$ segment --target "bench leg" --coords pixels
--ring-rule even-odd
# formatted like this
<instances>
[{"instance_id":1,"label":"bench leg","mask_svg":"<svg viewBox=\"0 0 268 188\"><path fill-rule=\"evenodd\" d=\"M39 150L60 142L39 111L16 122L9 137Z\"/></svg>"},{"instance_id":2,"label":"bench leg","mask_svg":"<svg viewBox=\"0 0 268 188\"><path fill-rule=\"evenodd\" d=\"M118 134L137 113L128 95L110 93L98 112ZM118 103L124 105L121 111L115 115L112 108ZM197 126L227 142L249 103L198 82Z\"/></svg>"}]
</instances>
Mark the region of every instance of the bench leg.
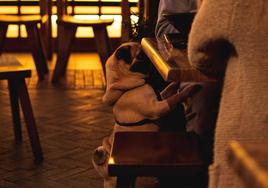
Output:
<instances>
[{"instance_id":1,"label":"bench leg","mask_svg":"<svg viewBox=\"0 0 268 188\"><path fill-rule=\"evenodd\" d=\"M59 78L65 74L69 57L70 57L71 49L71 45L75 37L75 35L77 28L76 26L72 27L73 26L66 26L58 25L58 38L57 55L57 59L55 68L53 73L52 82L55 83L59 80Z\"/></svg>"},{"instance_id":2,"label":"bench leg","mask_svg":"<svg viewBox=\"0 0 268 188\"><path fill-rule=\"evenodd\" d=\"M28 131L29 139L31 143L32 149L34 155L35 161L37 164L42 162L43 160L43 155L41 147L38 133L35 121L31 104L27 88L24 78L16 81L16 84L14 84L17 89L18 95L20 100L21 106L23 112L27 130Z\"/></svg>"},{"instance_id":3,"label":"bench leg","mask_svg":"<svg viewBox=\"0 0 268 188\"><path fill-rule=\"evenodd\" d=\"M98 52L100 57L104 74L104 75L106 79L106 74L105 65L106 61L110 55L111 53L111 48L109 39L107 31L106 26L101 26L95 25L97 26L93 26L94 36L97 49Z\"/></svg>"},{"instance_id":4,"label":"bench leg","mask_svg":"<svg viewBox=\"0 0 268 188\"><path fill-rule=\"evenodd\" d=\"M117 183L116 188L135 188L135 183L136 179L135 177L123 176L119 176L117 179Z\"/></svg>"},{"instance_id":5,"label":"bench leg","mask_svg":"<svg viewBox=\"0 0 268 188\"><path fill-rule=\"evenodd\" d=\"M44 79L44 74L47 73L48 73L48 67L46 61L46 60L41 42L39 30L38 31L37 25L26 25L27 34L31 44L32 49L32 53L34 60L35 64L38 74L40 80Z\"/></svg>"},{"instance_id":6,"label":"bench leg","mask_svg":"<svg viewBox=\"0 0 268 188\"><path fill-rule=\"evenodd\" d=\"M13 123L15 138L16 143L21 143L22 139L21 129L20 114L19 104L18 95L15 83L13 80L8 80L8 84L9 90L10 99L12 115Z\"/></svg>"},{"instance_id":7,"label":"bench leg","mask_svg":"<svg viewBox=\"0 0 268 188\"><path fill-rule=\"evenodd\" d=\"M5 40L6 39L6 35L8 27L8 25L7 25L3 24L5 25L0 25L0 56L2 54Z\"/></svg>"}]
</instances>

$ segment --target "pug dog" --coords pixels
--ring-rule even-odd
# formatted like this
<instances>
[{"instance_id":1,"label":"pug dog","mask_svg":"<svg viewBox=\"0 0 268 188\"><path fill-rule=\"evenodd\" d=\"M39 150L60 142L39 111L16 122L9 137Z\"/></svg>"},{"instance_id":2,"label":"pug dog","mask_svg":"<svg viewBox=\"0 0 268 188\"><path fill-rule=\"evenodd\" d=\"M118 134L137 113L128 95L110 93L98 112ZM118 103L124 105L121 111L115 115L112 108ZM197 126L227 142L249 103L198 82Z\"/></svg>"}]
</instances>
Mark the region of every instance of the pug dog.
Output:
<instances>
[{"instance_id":1,"label":"pug dog","mask_svg":"<svg viewBox=\"0 0 268 188\"><path fill-rule=\"evenodd\" d=\"M105 104L113 106L113 111L115 122L112 134L108 137L103 139L102 146L99 146L93 153L92 161L95 168L104 179L104 188L109 188L116 187L116 177L108 177L107 164L115 132L124 131L160 131L170 125L162 122L163 118L168 117L176 108L180 104L200 90L199 85L190 84L180 89L179 88L179 83L173 82L170 84L160 92L157 91L150 82L150 75L148 74L150 71L150 63L144 61L140 44L135 42L129 42L121 45L115 51L108 59L106 63L107 82L106 91L103 97L103 101ZM184 113L182 117L181 125L176 125L183 127L185 126Z\"/></svg>"}]
</instances>

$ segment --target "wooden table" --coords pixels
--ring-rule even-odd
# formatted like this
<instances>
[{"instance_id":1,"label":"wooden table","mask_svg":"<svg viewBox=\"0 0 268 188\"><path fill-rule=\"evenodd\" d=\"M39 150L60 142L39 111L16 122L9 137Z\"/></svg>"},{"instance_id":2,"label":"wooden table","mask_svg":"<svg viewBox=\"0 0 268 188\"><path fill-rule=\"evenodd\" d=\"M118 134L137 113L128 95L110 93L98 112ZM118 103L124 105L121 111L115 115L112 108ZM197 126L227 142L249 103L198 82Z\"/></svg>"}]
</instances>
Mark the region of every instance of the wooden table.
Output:
<instances>
[{"instance_id":1,"label":"wooden table","mask_svg":"<svg viewBox=\"0 0 268 188\"><path fill-rule=\"evenodd\" d=\"M38 134L35 121L31 104L26 84L24 79L31 77L31 70L24 66L19 63L14 56L1 55L0 58L0 80L8 80L8 85L10 97L13 122L14 129L16 142L20 143L22 139L21 129L20 116L19 110L20 110L19 102L20 102L21 108L24 115L25 122L32 148L33 153L35 158L35 162L38 163L43 160L43 156Z\"/></svg>"},{"instance_id":2,"label":"wooden table","mask_svg":"<svg viewBox=\"0 0 268 188\"><path fill-rule=\"evenodd\" d=\"M200 141L196 135L192 134L176 132L116 132L112 150L109 158L108 165L108 171L110 176L117 176L117 187L130 187L135 184L136 177L141 176L153 176L157 177L164 176L174 176L185 179L185 184L195 183L191 181L195 176L195 181L202 185L203 178L202 175L206 174L206 165L204 161L204 155Z\"/></svg>"},{"instance_id":3,"label":"wooden table","mask_svg":"<svg viewBox=\"0 0 268 188\"><path fill-rule=\"evenodd\" d=\"M268 146L268 140L265 141L252 143L248 142L241 142L233 141L230 143L228 153L229 163L233 168L238 176L241 178L244 183L245 186L250 188L253 187L264 188L268 188Z\"/></svg>"},{"instance_id":4,"label":"wooden table","mask_svg":"<svg viewBox=\"0 0 268 188\"><path fill-rule=\"evenodd\" d=\"M146 55L147 55L154 65L165 81L192 81L199 82L197 81L204 82L214 82L217 80L214 80L201 73L201 72L190 65L187 55L187 51L185 50L181 50L173 48L172 50L168 50L165 45L163 41L158 41L154 38L143 38L141 42L142 47Z\"/></svg>"}]
</instances>

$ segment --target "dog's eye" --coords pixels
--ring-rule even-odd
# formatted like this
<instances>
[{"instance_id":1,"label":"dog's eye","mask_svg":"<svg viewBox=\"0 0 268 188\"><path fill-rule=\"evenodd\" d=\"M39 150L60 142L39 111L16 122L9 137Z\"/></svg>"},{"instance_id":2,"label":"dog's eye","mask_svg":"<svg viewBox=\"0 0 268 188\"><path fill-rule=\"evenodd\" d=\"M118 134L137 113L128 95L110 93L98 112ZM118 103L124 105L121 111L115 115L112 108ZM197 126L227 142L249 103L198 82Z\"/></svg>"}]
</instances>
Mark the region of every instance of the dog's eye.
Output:
<instances>
[{"instance_id":1,"label":"dog's eye","mask_svg":"<svg viewBox=\"0 0 268 188\"><path fill-rule=\"evenodd\" d=\"M115 54L116 58L120 60L120 59L124 60L127 64L130 64L131 62L131 52L130 54L131 47L129 46L125 46L123 47L122 47L117 50Z\"/></svg>"}]
</instances>

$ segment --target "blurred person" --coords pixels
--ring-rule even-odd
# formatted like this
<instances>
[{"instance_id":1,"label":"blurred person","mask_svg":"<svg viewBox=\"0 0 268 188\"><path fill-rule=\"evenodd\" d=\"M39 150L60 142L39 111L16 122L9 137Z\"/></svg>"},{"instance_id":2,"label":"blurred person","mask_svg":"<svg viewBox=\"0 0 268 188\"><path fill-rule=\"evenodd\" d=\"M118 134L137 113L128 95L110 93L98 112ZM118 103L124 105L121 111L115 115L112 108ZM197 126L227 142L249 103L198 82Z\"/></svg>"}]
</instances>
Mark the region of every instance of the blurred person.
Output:
<instances>
[{"instance_id":1,"label":"blurred person","mask_svg":"<svg viewBox=\"0 0 268 188\"><path fill-rule=\"evenodd\" d=\"M158 12L158 16L155 30L155 34L156 38L162 38L164 34L169 33L178 33L178 30L168 21L166 17L163 16L164 14L169 13L178 13L191 12L195 12L197 9L197 0L160 0L159 5Z\"/></svg>"},{"instance_id":2,"label":"blurred person","mask_svg":"<svg viewBox=\"0 0 268 188\"><path fill-rule=\"evenodd\" d=\"M200 136L204 142L207 153L207 164L211 163L212 155L212 146L214 134L219 105L220 93L221 95L222 81L220 80L216 82L209 82L197 83L202 85L202 90L185 103L184 102L185 110L185 115L190 114L190 117L187 122L186 128L188 132L194 132ZM160 0L159 5L158 13L158 17L155 30L155 35L157 39L162 39L164 36L164 34L171 33L177 33L179 32L167 19L164 15L165 14L192 12L197 12L201 6L202 2L201 0ZM182 82L179 87L182 88L186 85L190 84L190 82ZM195 114L195 116L191 115Z\"/></svg>"}]
</instances>

